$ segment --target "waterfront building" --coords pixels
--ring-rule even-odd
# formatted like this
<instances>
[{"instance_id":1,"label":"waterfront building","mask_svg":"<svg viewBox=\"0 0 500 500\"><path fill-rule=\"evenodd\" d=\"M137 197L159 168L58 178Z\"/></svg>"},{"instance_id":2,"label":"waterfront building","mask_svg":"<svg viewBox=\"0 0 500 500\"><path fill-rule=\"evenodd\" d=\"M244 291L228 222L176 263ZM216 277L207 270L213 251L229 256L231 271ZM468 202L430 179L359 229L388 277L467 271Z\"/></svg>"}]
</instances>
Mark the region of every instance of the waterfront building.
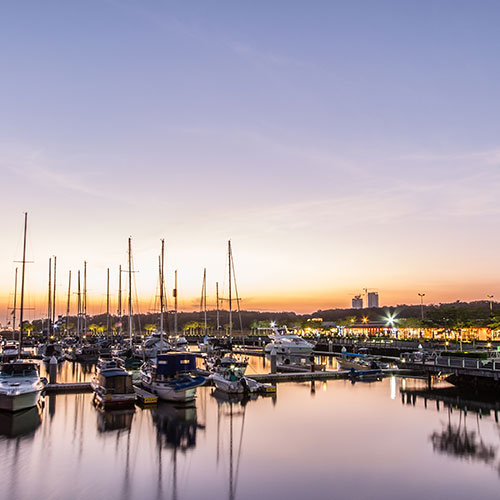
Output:
<instances>
[{"instance_id":1,"label":"waterfront building","mask_svg":"<svg viewBox=\"0 0 500 500\"><path fill-rule=\"evenodd\" d=\"M363 307L363 299L361 295L356 295L352 300L352 308L355 309L362 309Z\"/></svg>"},{"instance_id":2,"label":"waterfront building","mask_svg":"<svg viewBox=\"0 0 500 500\"><path fill-rule=\"evenodd\" d=\"M377 292L369 292L367 295L367 307L370 308L378 308L379 306L379 296Z\"/></svg>"}]
</instances>

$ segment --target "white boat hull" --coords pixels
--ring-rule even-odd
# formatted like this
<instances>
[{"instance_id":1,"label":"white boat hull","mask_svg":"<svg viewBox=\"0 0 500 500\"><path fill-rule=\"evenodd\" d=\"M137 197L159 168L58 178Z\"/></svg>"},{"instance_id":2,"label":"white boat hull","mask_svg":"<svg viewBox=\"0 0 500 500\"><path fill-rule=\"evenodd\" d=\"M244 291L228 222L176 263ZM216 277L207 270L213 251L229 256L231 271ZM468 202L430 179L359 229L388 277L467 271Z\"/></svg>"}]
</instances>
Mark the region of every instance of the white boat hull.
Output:
<instances>
[{"instance_id":1,"label":"white boat hull","mask_svg":"<svg viewBox=\"0 0 500 500\"><path fill-rule=\"evenodd\" d=\"M313 351L313 347L301 346L289 346L277 344L270 343L266 345L265 350L266 353L271 353L274 346L277 355L278 354L293 356L306 356L311 355L312 351Z\"/></svg>"},{"instance_id":2,"label":"white boat hull","mask_svg":"<svg viewBox=\"0 0 500 500\"><path fill-rule=\"evenodd\" d=\"M227 379L221 375L216 373L211 375L211 379L215 387L219 390L227 393L236 394L241 394L247 392L256 392L259 388L259 384L255 380L244 377L240 379L232 381Z\"/></svg>"},{"instance_id":3,"label":"white boat hull","mask_svg":"<svg viewBox=\"0 0 500 500\"><path fill-rule=\"evenodd\" d=\"M0 410L14 412L33 407L37 405L39 401L42 390L41 388L28 392L24 392L19 394L13 395L2 393L0 393Z\"/></svg>"},{"instance_id":4,"label":"white boat hull","mask_svg":"<svg viewBox=\"0 0 500 500\"><path fill-rule=\"evenodd\" d=\"M167 401L178 402L185 402L194 401L196 394L196 387L189 388L181 390L175 390L170 387L166 384L159 382L148 382L143 380L143 386L150 392L158 396L159 399Z\"/></svg>"}]
</instances>

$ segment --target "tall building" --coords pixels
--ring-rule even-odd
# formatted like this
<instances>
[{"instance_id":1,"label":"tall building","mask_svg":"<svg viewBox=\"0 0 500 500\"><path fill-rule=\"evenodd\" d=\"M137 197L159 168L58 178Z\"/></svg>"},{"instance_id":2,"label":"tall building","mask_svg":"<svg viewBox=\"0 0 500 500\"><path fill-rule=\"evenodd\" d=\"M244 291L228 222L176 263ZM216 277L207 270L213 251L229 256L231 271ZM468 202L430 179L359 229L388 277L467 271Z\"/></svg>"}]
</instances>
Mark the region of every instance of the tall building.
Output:
<instances>
[{"instance_id":1,"label":"tall building","mask_svg":"<svg viewBox=\"0 0 500 500\"><path fill-rule=\"evenodd\" d=\"M367 307L370 308L375 308L379 307L379 296L377 292L369 292L367 295Z\"/></svg>"},{"instance_id":2,"label":"tall building","mask_svg":"<svg viewBox=\"0 0 500 500\"><path fill-rule=\"evenodd\" d=\"M352 308L355 309L362 309L363 307L363 298L360 296L362 295L358 295L352 298Z\"/></svg>"}]
</instances>

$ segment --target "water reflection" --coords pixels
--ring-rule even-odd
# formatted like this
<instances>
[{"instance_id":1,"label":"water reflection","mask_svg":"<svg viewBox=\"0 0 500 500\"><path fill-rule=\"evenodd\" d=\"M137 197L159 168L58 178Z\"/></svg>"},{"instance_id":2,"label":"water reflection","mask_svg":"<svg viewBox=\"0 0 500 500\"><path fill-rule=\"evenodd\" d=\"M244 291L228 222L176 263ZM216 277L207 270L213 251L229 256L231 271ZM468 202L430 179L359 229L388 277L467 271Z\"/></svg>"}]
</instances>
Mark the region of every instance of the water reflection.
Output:
<instances>
[{"instance_id":1,"label":"water reflection","mask_svg":"<svg viewBox=\"0 0 500 500\"><path fill-rule=\"evenodd\" d=\"M243 500L259 498L284 498L288 500L313 498L349 498L383 500L433 498L453 496L458 498L497 497L499 481L497 470L500 459L500 428L494 417L499 408L497 401L478 401L449 387L427 388L424 381L392 378L368 384L339 380L278 384L279 396L231 395L206 387L200 388L195 405L181 407L161 402L158 407L102 412L92 406L92 394L61 394L47 396L44 408L29 414L0 414L0 477L6 498L26 500L34 497L64 499L69 496L114 500L151 498L184 500L194 498Z\"/></svg>"},{"instance_id":2,"label":"water reflection","mask_svg":"<svg viewBox=\"0 0 500 500\"><path fill-rule=\"evenodd\" d=\"M498 444L487 443L481 433L481 422L484 415L494 414L498 431L498 413L500 405L495 399L484 398L476 393L461 392L457 387L436 387L438 388L414 389L401 389L402 402L408 404L416 405L419 399L423 402L426 409L428 400L436 401L436 410L440 411L442 406L447 409L447 422L441 422L441 428L432 432L429 437L434 452L469 461L476 461L494 467L500 473L500 461L497 457ZM468 425L468 417L471 412L473 416L472 429Z\"/></svg>"},{"instance_id":3,"label":"water reflection","mask_svg":"<svg viewBox=\"0 0 500 500\"><path fill-rule=\"evenodd\" d=\"M246 409L248 402L252 399L256 400L258 396L245 394L230 394L215 390L211 395L217 400L217 465L219 465L221 454L226 452L221 447L222 435L224 431L229 434L229 440L227 453L229 457L228 478L228 500L234 500L236 496L242 451ZM229 425L224 425L229 421Z\"/></svg>"},{"instance_id":4,"label":"water reflection","mask_svg":"<svg viewBox=\"0 0 500 500\"><path fill-rule=\"evenodd\" d=\"M97 428L99 432L107 432L127 429L130 430L135 412L135 408L129 409L105 411L102 409L96 407L97 417Z\"/></svg>"},{"instance_id":5,"label":"water reflection","mask_svg":"<svg viewBox=\"0 0 500 500\"><path fill-rule=\"evenodd\" d=\"M0 411L0 435L10 438L24 437L29 436L33 437L35 432L41 424L42 420L41 415L41 410L39 406L14 413Z\"/></svg>"}]
</instances>

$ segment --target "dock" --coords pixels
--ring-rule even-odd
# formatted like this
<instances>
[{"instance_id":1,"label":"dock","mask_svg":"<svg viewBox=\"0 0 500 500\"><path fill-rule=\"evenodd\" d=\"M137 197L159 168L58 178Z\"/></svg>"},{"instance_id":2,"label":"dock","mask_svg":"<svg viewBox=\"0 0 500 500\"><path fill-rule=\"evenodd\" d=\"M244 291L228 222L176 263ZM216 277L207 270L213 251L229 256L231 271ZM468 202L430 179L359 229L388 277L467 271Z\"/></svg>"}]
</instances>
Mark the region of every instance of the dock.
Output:
<instances>
[{"instance_id":1,"label":"dock","mask_svg":"<svg viewBox=\"0 0 500 500\"><path fill-rule=\"evenodd\" d=\"M88 392L93 392L91 387L90 382L77 382L75 383L50 383L46 385L44 390L48 393L68 393L75 392L79 393Z\"/></svg>"}]
</instances>

